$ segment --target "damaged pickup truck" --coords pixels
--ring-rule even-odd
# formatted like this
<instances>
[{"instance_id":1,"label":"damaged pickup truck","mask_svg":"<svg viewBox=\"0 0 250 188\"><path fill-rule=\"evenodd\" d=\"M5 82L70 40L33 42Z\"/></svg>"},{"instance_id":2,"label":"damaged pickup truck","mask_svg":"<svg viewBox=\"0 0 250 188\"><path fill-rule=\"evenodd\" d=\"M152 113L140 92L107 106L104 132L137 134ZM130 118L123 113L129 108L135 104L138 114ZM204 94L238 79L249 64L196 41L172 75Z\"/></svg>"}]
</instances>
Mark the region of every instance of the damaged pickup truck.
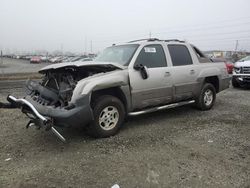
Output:
<instances>
[{"instance_id":1,"label":"damaged pickup truck","mask_svg":"<svg viewBox=\"0 0 250 188\"><path fill-rule=\"evenodd\" d=\"M225 63L219 63L215 64L205 57L199 49L192 45L183 41L175 40L146 39L144 40L132 41L128 43L119 45L114 45L105 49L94 61L88 62L73 62L54 64L48 66L38 71L45 76L40 82L31 81L27 81L28 94L23 98L16 98L10 95L7 98L8 104L1 103L2 107L15 108L20 108L30 119L27 127L34 126L43 127L47 130L52 130L61 140L65 141L64 137L54 127L85 126L92 137L108 137L116 134L122 125L126 116L133 116L165 109L194 103L200 110L210 110L214 104L216 98L216 94L229 87L229 78Z\"/></svg>"}]
</instances>

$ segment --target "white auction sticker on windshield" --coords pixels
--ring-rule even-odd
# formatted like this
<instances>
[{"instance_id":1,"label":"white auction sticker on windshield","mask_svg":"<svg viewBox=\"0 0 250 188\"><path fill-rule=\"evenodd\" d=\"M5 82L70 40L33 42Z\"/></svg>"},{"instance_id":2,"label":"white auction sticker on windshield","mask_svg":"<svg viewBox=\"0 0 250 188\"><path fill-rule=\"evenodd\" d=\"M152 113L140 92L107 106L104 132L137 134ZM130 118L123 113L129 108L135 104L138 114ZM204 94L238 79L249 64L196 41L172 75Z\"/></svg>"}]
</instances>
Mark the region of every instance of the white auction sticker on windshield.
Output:
<instances>
[{"instance_id":1,"label":"white auction sticker on windshield","mask_svg":"<svg viewBox=\"0 0 250 188\"><path fill-rule=\"evenodd\" d=\"M148 53L156 53L156 48L150 47L144 47L145 52Z\"/></svg>"}]
</instances>

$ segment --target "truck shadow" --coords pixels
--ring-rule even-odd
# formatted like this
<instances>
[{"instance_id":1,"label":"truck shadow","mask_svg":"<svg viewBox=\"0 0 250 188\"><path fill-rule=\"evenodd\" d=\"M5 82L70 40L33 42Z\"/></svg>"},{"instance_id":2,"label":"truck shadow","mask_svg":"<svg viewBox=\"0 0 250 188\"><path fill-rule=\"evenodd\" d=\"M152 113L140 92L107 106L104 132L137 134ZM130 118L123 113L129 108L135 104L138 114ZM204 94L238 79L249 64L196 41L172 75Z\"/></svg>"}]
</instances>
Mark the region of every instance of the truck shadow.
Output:
<instances>
[{"instance_id":1,"label":"truck shadow","mask_svg":"<svg viewBox=\"0 0 250 188\"><path fill-rule=\"evenodd\" d=\"M136 116L132 116L127 118L127 121L122 128L122 131L126 131L126 129L133 129L134 125L137 127L150 126L152 126L152 124L156 124L167 121L169 120L169 121L183 116L187 117L196 112L200 112L194 108L190 105L187 106L183 106L170 109L167 109L154 112L140 115Z\"/></svg>"},{"instance_id":2,"label":"truck shadow","mask_svg":"<svg viewBox=\"0 0 250 188\"><path fill-rule=\"evenodd\" d=\"M197 110L189 105L190 106L185 106L179 107L172 109L166 109L164 110L146 114L144 114L132 117L127 117L119 133L113 137L119 136L119 134L126 134L126 131L131 129L135 131L139 131L138 129L145 127L154 126L151 124L159 124L162 122L175 119L179 117L183 117L183 116L187 118L194 114L198 115L202 113L204 112L202 112ZM61 131L61 133L65 136L69 143L76 143L84 140L85 142L98 140L100 139L93 138L89 136L88 135L86 129L79 127L75 128L68 128ZM101 139L105 139L107 138L103 138Z\"/></svg>"}]
</instances>

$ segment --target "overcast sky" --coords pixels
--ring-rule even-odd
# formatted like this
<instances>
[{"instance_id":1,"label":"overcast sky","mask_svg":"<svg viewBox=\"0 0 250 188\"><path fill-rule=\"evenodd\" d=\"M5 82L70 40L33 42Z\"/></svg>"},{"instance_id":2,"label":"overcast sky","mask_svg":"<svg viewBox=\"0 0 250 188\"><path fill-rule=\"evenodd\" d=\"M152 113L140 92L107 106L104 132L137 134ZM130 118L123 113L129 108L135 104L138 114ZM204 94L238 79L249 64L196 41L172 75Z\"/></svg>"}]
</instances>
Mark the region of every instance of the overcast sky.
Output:
<instances>
[{"instance_id":1,"label":"overcast sky","mask_svg":"<svg viewBox=\"0 0 250 188\"><path fill-rule=\"evenodd\" d=\"M112 44L122 42L143 38L147 38L150 36L165 39L177 38L187 40L203 50L215 49L230 50L235 50L236 39L239 43L238 50L250 50L250 0L170 0L86 0L0 0L0 49L7 51L22 51L45 50L52 51L59 50L76 52L91 51L91 42L93 52L99 51Z\"/></svg>"}]
</instances>

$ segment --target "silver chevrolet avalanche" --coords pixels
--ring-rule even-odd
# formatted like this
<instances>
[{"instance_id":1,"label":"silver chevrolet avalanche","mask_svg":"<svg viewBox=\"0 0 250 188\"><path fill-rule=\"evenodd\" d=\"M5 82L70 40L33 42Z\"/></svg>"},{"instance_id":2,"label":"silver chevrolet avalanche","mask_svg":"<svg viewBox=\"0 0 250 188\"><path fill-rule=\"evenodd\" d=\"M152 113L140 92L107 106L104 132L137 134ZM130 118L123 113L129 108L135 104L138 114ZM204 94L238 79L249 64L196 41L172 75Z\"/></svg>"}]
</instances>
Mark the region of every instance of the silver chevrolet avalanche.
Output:
<instances>
[{"instance_id":1,"label":"silver chevrolet avalanche","mask_svg":"<svg viewBox=\"0 0 250 188\"><path fill-rule=\"evenodd\" d=\"M8 103L0 103L0 106L7 108L20 108L30 119L26 127L34 126L43 127L47 130L52 130L61 140L65 141L64 137L56 130L56 127L86 126L89 134L94 137L108 137L116 134L122 125L126 116L133 116L193 103L199 110L208 110L212 108L215 102L216 94L229 87L229 78L226 67L224 63L213 63L196 47L183 41L173 40L146 39L142 40L132 41L125 44L114 45L105 49L94 61L84 62L71 62L55 64L50 65L38 71L45 76L39 83L31 80L27 81L28 94L23 98L16 98L10 95L7 97Z\"/></svg>"}]
</instances>

